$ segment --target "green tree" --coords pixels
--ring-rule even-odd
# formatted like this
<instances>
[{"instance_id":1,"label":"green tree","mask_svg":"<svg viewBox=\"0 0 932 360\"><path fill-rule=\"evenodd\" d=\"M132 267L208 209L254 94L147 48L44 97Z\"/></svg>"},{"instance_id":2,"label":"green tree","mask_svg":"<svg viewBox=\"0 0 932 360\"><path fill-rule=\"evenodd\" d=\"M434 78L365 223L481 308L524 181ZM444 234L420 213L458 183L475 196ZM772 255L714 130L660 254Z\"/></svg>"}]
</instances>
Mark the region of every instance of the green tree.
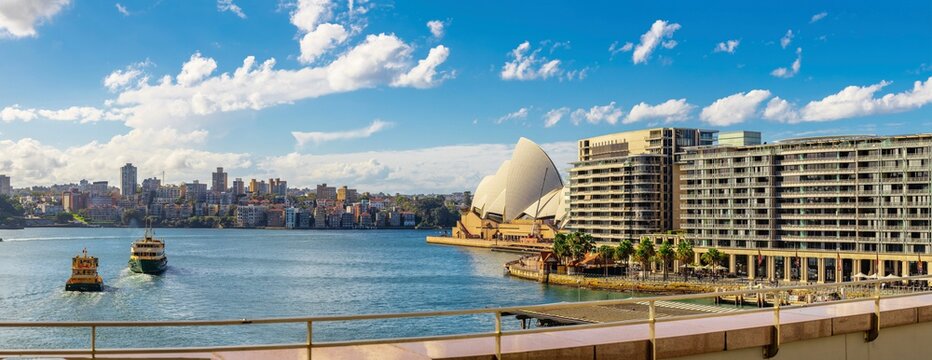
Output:
<instances>
[{"instance_id":1,"label":"green tree","mask_svg":"<svg viewBox=\"0 0 932 360\"><path fill-rule=\"evenodd\" d=\"M616 249L615 256L615 260L623 260L626 271L627 271L630 257L634 254L634 245L630 240L626 239L620 243Z\"/></svg>"},{"instance_id":2,"label":"green tree","mask_svg":"<svg viewBox=\"0 0 932 360\"><path fill-rule=\"evenodd\" d=\"M563 233L558 233L555 237L552 248L554 254L561 262L565 264L567 258L571 255L569 240L567 234Z\"/></svg>"},{"instance_id":3,"label":"green tree","mask_svg":"<svg viewBox=\"0 0 932 360\"><path fill-rule=\"evenodd\" d=\"M121 221L123 225L137 227L144 226L145 213L136 209L128 209L122 212Z\"/></svg>"},{"instance_id":4,"label":"green tree","mask_svg":"<svg viewBox=\"0 0 932 360\"><path fill-rule=\"evenodd\" d=\"M594 247L594 241L591 235L580 232L575 232L570 234L569 239L571 254L574 260L578 261L583 259Z\"/></svg>"},{"instance_id":5,"label":"green tree","mask_svg":"<svg viewBox=\"0 0 932 360\"><path fill-rule=\"evenodd\" d=\"M725 259L725 254L721 252L715 248L710 248L707 252L702 255L702 260L706 263L710 265L714 277L717 272L716 267Z\"/></svg>"},{"instance_id":6,"label":"green tree","mask_svg":"<svg viewBox=\"0 0 932 360\"><path fill-rule=\"evenodd\" d=\"M615 252L615 248L609 245L602 245L598 248L598 252L602 258L606 277L608 274L608 262L613 256Z\"/></svg>"},{"instance_id":7,"label":"green tree","mask_svg":"<svg viewBox=\"0 0 932 360\"><path fill-rule=\"evenodd\" d=\"M694 253L693 247L690 241L686 240L681 240L677 245L675 258L680 262L685 265L687 265L684 269L684 281L688 279L688 265L691 264L695 256L695 251Z\"/></svg>"},{"instance_id":8,"label":"green tree","mask_svg":"<svg viewBox=\"0 0 932 360\"><path fill-rule=\"evenodd\" d=\"M674 248L671 243L666 239L659 247L657 250L657 254L662 264L663 270L663 278L665 282L667 280L668 270L668 266L673 260L675 256L675 252Z\"/></svg>"},{"instance_id":9,"label":"green tree","mask_svg":"<svg viewBox=\"0 0 932 360\"><path fill-rule=\"evenodd\" d=\"M653 241L647 238L642 238L636 249L634 254L635 258L639 261L642 267L642 271L646 275L649 270L649 264L651 260L655 254L655 249Z\"/></svg>"},{"instance_id":10,"label":"green tree","mask_svg":"<svg viewBox=\"0 0 932 360\"><path fill-rule=\"evenodd\" d=\"M59 224L64 224L74 219L73 214L68 212L60 212L62 213L58 213L55 217L55 222Z\"/></svg>"}]
</instances>

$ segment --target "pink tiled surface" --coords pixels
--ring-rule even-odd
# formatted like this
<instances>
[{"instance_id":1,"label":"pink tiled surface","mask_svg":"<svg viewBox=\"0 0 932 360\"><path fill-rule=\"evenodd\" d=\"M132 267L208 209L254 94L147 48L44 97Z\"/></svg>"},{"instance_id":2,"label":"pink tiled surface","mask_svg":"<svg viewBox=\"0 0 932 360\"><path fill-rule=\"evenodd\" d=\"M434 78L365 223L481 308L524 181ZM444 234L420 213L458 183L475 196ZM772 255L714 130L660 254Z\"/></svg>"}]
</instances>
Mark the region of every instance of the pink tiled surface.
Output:
<instances>
[{"instance_id":1,"label":"pink tiled surface","mask_svg":"<svg viewBox=\"0 0 932 360\"><path fill-rule=\"evenodd\" d=\"M363 345L313 349L314 360L373 359L423 359L485 355L494 353L494 340L490 338L431 341L377 345ZM645 323L590 329L576 329L543 333L513 335L502 337L502 352L512 353L617 343L648 339L648 327ZM750 313L736 313L710 318L666 321L657 323L656 334L658 338L664 338L758 327L772 325L774 320L772 310ZM781 310L780 316L781 323L786 324L854 315L872 313L874 304L871 299L857 302ZM201 358L230 360L249 359L306 359L306 353L304 349L291 350L225 352L221 353L148 355L139 357ZM881 311L915 308L932 305L932 294L882 299Z\"/></svg>"}]
</instances>

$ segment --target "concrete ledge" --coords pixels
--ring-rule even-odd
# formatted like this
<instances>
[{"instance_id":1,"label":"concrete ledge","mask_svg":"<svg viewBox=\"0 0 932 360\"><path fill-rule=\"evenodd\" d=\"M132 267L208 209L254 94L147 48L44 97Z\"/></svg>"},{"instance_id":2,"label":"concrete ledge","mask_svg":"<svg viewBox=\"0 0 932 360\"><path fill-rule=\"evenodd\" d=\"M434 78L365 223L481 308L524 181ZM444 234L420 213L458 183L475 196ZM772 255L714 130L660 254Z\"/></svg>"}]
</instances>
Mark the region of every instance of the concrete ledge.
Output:
<instances>
[{"instance_id":1,"label":"concrete ledge","mask_svg":"<svg viewBox=\"0 0 932 360\"><path fill-rule=\"evenodd\" d=\"M725 349L725 332L712 332L699 334L657 339L657 358L672 358L682 356L724 351Z\"/></svg>"},{"instance_id":2,"label":"concrete ledge","mask_svg":"<svg viewBox=\"0 0 932 360\"><path fill-rule=\"evenodd\" d=\"M625 359L634 360L648 360L649 356L650 341L631 341L631 342L597 345L595 347L595 360Z\"/></svg>"},{"instance_id":3,"label":"concrete ledge","mask_svg":"<svg viewBox=\"0 0 932 360\"><path fill-rule=\"evenodd\" d=\"M832 333L836 335L852 333L870 330L870 314L862 314L860 315L855 315L839 317L832 319Z\"/></svg>"},{"instance_id":4,"label":"concrete ledge","mask_svg":"<svg viewBox=\"0 0 932 360\"><path fill-rule=\"evenodd\" d=\"M768 345L772 343L772 337L773 326L767 326L765 327L761 327L726 331L726 341L725 346L726 350L734 350L755 347L759 347Z\"/></svg>"},{"instance_id":5,"label":"concrete ledge","mask_svg":"<svg viewBox=\"0 0 932 360\"><path fill-rule=\"evenodd\" d=\"M917 321L920 322L928 322L932 321L932 305L928 305L930 306L926 306L917 308Z\"/></svg>"},{"instance_id":6,"label":"concrete ledge","mask_svg":"<svg viewBox=\"0 0 932 360\"><path fill-rule=\"evenodd\" d=\"M503 360L587 360L591 360L595 358L595 347L591 346L585 346L583 347L567 348L550 350L532 351L519 353L503 354L502 356Z\"/></svg>"},{"instance_id":7,"label":"concrete ledge","mask_svg":"<svg viewBox=\"0 0 932 360\"><path fill-rule=\"evenodd\" d=\"M912 308L910 309L906 309L886 311L882 311L880 317L880 327L883 328L898 326L915 323L917 322L917 308Z\"/></svg>"},{"instance_id":8,"label":"concrete ledge","mask_svg":"<svg viewBox=\"0 0 932 360\"><path fill-rule=\"evenodd\" d=\"M825 319L821 320L807 321L798 323L782 324L781 327L781 343L786 343L823 337L828 337L832 335L833 324L832 319Z\"/></svg>"}]
</instances>

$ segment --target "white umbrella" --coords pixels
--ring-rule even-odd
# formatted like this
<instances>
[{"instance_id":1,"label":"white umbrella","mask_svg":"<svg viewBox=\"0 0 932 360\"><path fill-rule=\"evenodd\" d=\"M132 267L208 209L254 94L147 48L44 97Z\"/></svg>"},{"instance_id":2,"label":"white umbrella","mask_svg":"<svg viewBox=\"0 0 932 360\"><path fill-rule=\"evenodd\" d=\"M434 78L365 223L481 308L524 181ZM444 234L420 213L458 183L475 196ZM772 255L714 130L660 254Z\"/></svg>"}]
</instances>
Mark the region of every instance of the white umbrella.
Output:
<instances>
[{"instance_id":1,"label":"white umbrella","mask_svg":"<svg viewBox=\"0 0 932 360\"><path fill-rule=\"evenodd\" d=\"M899 278L901 277L893 274L889 274L889 275L883 277L884 279Z\"/></svg>"},{"instance_id":2,"label":"white umbrella","mask_svg":"<svg viewBox=\"0 0 932 360\"><path fill-rule=\"evenodd\" d=\"M862 273L858 273L854 275L853 274L852 278L857 279L864 279L868 278L868 276Z\"/></svg>"}]
</instances>

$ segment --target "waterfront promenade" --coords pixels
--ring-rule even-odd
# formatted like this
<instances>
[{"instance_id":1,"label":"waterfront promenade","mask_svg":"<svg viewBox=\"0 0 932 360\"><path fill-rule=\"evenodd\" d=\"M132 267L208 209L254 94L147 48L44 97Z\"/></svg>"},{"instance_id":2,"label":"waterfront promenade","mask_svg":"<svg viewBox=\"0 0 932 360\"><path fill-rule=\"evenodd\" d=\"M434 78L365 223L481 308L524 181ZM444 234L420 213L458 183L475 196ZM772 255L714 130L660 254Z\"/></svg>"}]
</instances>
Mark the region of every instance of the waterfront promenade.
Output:
<instances>
[{"instance_id":1,"label":"waterfront promenade","mask_svg":"<svg viewBox=\"0 0 932 360\"><path fill-rule=\"evenodd\" d=\"M241 359L447 359L652 359L669 358L698 359L797 359L804 358L835 359L921 359L932 350L932 344L926 340L932 336L932 292L895 293L882 290L881 285L889 280L877 280L858 283L828 284L728 292L732 295L765 292L780 296L788 291L849 288L873 291L869 296L816 304L679 316L655 316L658 303L704 298L721 294L699 294L517 307L395 314L187 322L0 323L0 327L80 327L94 329L110 327L217 326L253 326L276 323L307 323L307 342L294 344L250 345L208 348L106 349L58 350L2 350L0 356L52 355L83 358L93 355L99 358L119 357ZM318 324L334 321L361 321L417 317L440 318L460 315L493 316L497 319L495 328L479 333L413 338L334 342L314 342ZM651 310L645 318L626 321L502 331L501 314L522 310L549 311L584 306L611 306L646 302ZM912 281L928 281L932 276L908 278Z\"/></svg>"}]
</instances>

